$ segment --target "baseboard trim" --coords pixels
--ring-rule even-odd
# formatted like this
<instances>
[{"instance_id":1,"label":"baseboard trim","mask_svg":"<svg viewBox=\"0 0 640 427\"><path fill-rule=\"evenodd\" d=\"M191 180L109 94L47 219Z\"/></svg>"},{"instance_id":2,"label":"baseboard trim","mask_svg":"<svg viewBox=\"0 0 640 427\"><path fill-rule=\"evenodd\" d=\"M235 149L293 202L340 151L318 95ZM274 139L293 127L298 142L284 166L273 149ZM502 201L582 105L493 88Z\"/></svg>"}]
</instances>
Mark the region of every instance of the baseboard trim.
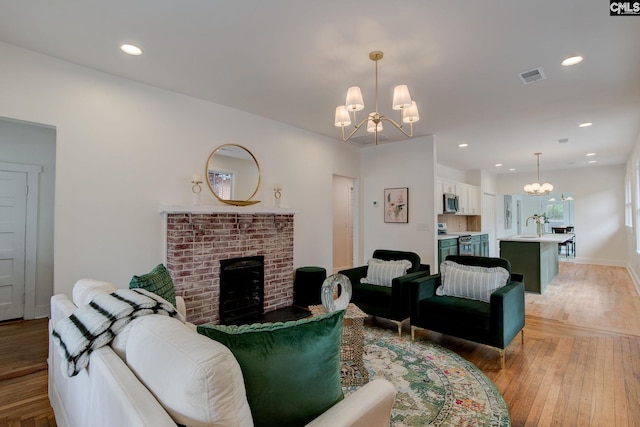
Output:
<instances>
[{"instance_id":1,"label":"baseboard trim","mask_svg":"<svg viewBox=\"0 0 640 427\"><path fill-rule=\"evenodd\" d=\"M626 268L634 284L635 290L636 288L636 292L640 297L640 280L633 269L630 264L626 264Z\"/></svg>"}]
</instances>

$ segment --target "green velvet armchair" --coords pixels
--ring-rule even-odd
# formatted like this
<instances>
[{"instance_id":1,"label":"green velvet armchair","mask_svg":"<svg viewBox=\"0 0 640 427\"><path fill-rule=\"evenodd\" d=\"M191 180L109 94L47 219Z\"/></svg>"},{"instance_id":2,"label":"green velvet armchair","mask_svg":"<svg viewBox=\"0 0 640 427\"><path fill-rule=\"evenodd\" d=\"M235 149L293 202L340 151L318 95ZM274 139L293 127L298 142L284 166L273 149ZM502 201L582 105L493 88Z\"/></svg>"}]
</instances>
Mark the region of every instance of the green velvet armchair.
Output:
<instances>
[{"instance_id":1,"label":"green velvet armchair","mask_svg":"<svg viewBox=\"0 0 640 427\"><path fill-rule=\"evenodd\" d=\"M504 368L504 350L519 332L524 340L525 311L524 280L521 274L512 273L509 261L499 258L450 255L445 259L463 265L481 267L501 267L507 270L508 274L507 284L491 293L488 303L480 300L437 294L436 289L442 285L441 274L417 278L411 282L410 321L413 341L417 327L426 329L487 345L497 348L500 354L501 367Z\"/></svg>"},{"instance_id":2,"label":"green velvet armchair","mask_svg":"<svg viewBox=\"0 0 640 427\"><path fill-rule=\"evenodd\" d=\"M388 261L407 260L411 261L411 267L407 270L407 274L393 279L390 287L373 284L361 283L361 279L367 278L368 265L340 271L338 272L348 277L352 285L352 296L351 301L367 314L388 319L394 322L398 327L398 334L402 334L402 322L409 317L410 307L410 291L409 282L420 277L430 275L430 265L422 264L419 255L413 252L379 249L373 252L372 258Z\"/></svg>"}]
</instances>

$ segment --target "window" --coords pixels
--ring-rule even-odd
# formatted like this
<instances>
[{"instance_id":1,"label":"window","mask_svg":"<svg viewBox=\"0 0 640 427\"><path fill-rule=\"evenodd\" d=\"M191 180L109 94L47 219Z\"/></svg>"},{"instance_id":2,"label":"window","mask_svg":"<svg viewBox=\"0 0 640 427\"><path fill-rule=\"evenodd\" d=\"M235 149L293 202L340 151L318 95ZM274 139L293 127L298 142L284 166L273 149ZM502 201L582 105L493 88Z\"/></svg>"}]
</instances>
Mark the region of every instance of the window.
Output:
<instances>
[{"instance_id":1,"label":"window","mask_svg":"<svg viewBox=\"0 0 640 427\"><path fill-rule=\"evenodd\" d=\"M212 184L213 189L215 193L220 199L227 200L233 200L233 189L234 175L233 173L216 171L209 171L209 180Z\"/></svg>"},{"instance_id":2,"label":"window","mask_svg":"<svg viewBox=\"0 0 640 427\"><path fill-rule=\"evenodd\" d=\"M636 225L635 229L636 247L636 251L640 252L640 227L636 226L640 223L640 160L636 159L634 166L634 177L633 182L635 185L635 198L633 202L634 204L634 221Z\"/></svg>"},{"instance_id":3,"label":"window","mask_svg":"<svg viewBox=\"0 0 640 427\"><path fill-rule=\"evenodd\" d=\"M629 227L633 227L633 216L632 195L632 185L631 187L632 178L630 173L627 173L625 177L625 226Z\"/></svg>"},{"instance_id":4,"label":"window","mask_svg":"<svg viewBox=\"0 0 640 427\"><path fill-rule=\"evenodd\" d=\"M564 207L562 202L558 203L548 203L546 209L545 214L546 218L550 221L559 221L564 222Z\"/></svg>"}]
</instances>

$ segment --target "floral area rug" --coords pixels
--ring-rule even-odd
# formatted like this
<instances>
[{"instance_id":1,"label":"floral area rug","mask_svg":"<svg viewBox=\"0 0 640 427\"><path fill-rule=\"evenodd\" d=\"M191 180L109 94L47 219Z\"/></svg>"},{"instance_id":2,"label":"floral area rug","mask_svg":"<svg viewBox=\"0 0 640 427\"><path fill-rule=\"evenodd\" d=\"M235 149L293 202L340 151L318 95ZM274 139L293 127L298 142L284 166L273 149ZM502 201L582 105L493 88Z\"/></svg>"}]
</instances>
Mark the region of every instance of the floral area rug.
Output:
<instances>
[{"instance_id":1,"label":"floral area rug","mask_svg":"<svg viewBox=\"0 0 640 427\"><path fill-rule=\"evenodd\" d=\"M371 379L383 377L394 384L398 392L391 416L391 425L395 427L414 426L486 426L503 427L510 426L509 410L499 390L477 367L451 351L424 339L413 342L407 337L399 338L395 332L377 328L365 327L365 344L363 360ZM351 366L344 364L343 374L359 376ZM345 395L356 390L357 386L344 387Z\"/></svg>"}]
</instances>

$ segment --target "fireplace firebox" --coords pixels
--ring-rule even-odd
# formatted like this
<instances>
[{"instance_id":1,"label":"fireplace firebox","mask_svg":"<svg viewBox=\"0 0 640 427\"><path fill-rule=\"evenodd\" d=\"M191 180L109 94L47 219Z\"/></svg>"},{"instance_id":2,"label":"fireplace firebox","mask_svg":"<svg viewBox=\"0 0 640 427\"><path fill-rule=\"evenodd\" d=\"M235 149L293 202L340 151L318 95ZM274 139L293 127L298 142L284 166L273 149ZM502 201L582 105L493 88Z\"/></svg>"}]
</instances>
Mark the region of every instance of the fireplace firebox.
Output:
<instances>
[{"instance_id":1,"label":"fireplace firebox","mask_svg":"<svg viewBox=\"0 0 640 427\"><path fill-rule=\"evenodd\" d=\"M263 305L264 299L264 256L252 256L246 257L220 260L220 304L219 309L220 323L236 325L257 322L261 320L264 309Z\"/></svg>"}]
</instances>

